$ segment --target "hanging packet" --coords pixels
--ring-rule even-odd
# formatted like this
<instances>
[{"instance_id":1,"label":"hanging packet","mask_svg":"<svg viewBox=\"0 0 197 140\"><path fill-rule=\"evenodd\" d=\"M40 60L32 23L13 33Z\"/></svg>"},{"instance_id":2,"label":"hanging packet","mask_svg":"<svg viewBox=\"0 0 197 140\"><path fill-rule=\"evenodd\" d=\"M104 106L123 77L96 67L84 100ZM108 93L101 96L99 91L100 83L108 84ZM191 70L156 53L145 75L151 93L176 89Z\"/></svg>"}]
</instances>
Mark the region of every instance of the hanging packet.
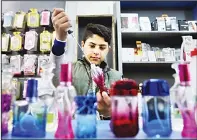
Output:
<instances>
[{"instance_id":1,"label":"hanging packet","mask_svg":"<svg viewBox=\"0 0 197 140\"><path fill-rule=\"evenodd\" d=\"M52 37L51 33L47 31L43 31L40 35L40 51L43 52L47 52L51 50L51 43Z\"/></svg>"},{"instance_id":2,"label":"hanging packet","mask_svg":"<svg viewBox=\"0 0 197 140\"><path fill-rule=\"evenodd\" d=\"M12 29L13 27L14 18L14 14L13 11L9 11L9 12L4 13L3 18L3 27L6 28Z\"/></svg>"},{"instance_id":3,"label":"hanging packet","mask_svg":"<svg viewBox=\"0 0 197 140\"><path fill-rule=\"evenodd\" d=\"M27 26L30 28L35 28L39 27L39 20L40 16L37 9L33 8L32 8L28 11L27 18Z\"/></svg>"},{"instance_id":4,"label":"hanging packet","mask_svg":"<svg viewBox=\"0 0 197 140\"><path fill-rule=\"evenodd\" d=\"M2 36L2 50L3 52L7 52L9 48L9 44L10 36L9 34L3 33Z\"/></svg>"},{"instance_id":5,"label":"hanging packet","mask_svg":"<svg viewBox=\"0 0 197 140\"><path fill-rule=\"evenodd\" d=\"M18 51L22 50L22 40L23 40L21 32L13 32L13 35L15 35L11 37L10 50L13 51Z\"/></svg>"},{"instance_id":6,"label":"hanging packet","mask_svg":"<svg viewBox=\"0 0 197 140\"><path fill-rule=\"evenodd\" d=\"M51 12L48 10L44 10L41 12L41 16L39 17L41 17L40 21L40 25L43 26L48 27L46 26L51 26Z\"/></svg>"},{"instance_id":7,"label":"hanging packet","mask_svg":"<svg viewBox=\"0 0 197 140\"><path fill-rule=\"evenodd\" d=\"M29 51L37 51L37 47L38 35L36 31L31 30L25 33L25 44L24 48Z\"/></svg>"},{"instance_id":8,"label":"hanging packet","mask_svg":"<svg viewBox=\"0 0 197 140\"><path fill-rule=\"evenodd\" d=\"M29 55L31 54L25 54L24 57L24 75L29 76L35 75L36 73L37 58L37 56L33 54Z\"/></svg>"},{"instance_id":9,"label":"hanging packet","mask_svg":"<svg viewBox=\"0 0 197 140\"><path fill-rule=\"evenodd\" d=\"M24 29L25 28L26 18L26 13L22 11L18 11L20 12L16 12L14 19L14 28Z\"/></svg>"}]
</instances>

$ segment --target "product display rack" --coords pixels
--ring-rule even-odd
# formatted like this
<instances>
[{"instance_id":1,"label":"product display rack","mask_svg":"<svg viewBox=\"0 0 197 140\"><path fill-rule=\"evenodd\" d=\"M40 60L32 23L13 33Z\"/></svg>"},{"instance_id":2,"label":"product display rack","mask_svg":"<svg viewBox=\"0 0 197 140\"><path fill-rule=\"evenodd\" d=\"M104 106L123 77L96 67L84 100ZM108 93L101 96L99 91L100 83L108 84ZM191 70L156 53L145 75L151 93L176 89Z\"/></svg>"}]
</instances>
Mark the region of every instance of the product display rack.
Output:
<instances>
[{"instance_id":1,"label":"product display rack","mask_svg":"<svg viewBox=\"0 0 197 140\"><path fill-rule=\"evenodd\" d=\"M133 31L129 29L121 29L121 13L138 13L138 17L149 17L150 22L154 21L156 17L160 17L162 14L166 14L172 17L177 17L177 20L197 20L196 16L197 14L196 10L197 8L197 2L193 1L185 1L181 2L173 1L166 2L162 1L161 2L157 1L150 2L142 1L121 1L116 3L115 7L117 26L117 41L118 63L118 70L123 73L124 77L133 79L140 83L147 79L152 78L159 78L167 80L171 87L174 81L172 74L176 72L171 68L171 64L177 61L169 62L149 62L151 61L145 62L142 61L138 62L122 62L122 48L136 48L136 41L141 41L150 44L151 47L154 46L161 48L167 47L180 48L181 46L182 40L181 36L185 35L189 35L196 39L197 39L197 33L192 31Z\"/></svg>"}]
</instances>

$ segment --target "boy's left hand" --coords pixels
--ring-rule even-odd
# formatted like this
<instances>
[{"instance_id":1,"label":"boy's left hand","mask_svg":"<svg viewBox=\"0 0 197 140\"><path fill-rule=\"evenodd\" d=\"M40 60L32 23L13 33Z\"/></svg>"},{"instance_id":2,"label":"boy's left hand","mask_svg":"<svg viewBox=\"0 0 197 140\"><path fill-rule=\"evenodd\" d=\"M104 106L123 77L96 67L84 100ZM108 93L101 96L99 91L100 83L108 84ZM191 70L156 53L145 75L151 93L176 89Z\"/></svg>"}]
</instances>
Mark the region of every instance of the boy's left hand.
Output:
<instances>
[{"instance_id":1,"label":"boy's left hand","mask_svg":"<svg viewBox=\"0 0 197 140\"><path fill-rule=\"evenodd\" d=\"M102 93L102 97L100 91L98 91L96 95L97 97L97 110L99 111L100 115L106 116L108 116L106 117L111 116L111 99L108 95L107 92L103 91Z\"/></svg>"}]
</instances>

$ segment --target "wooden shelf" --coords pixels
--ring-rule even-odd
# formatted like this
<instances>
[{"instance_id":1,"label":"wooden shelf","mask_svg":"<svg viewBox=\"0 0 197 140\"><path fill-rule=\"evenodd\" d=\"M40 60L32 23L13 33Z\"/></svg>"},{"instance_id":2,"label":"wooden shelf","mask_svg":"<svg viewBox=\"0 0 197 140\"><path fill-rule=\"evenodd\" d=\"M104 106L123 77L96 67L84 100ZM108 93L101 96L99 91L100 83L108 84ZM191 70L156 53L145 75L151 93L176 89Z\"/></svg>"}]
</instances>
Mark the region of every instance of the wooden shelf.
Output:
<instances>
[{"instance_id":1,"label":"wooden shelf","mask_svg":"<svg viewBox=\"0 0 197 140\"><path fill-rule=\"evenodd\" d=\"M126 38L130 37L128 38L134 37L138 37L153 38L158 38L169 37L173 37L185 35L191 35L197 37L197 32L193 31L132 31L129 29L121 29L122 37L128 37Z\"/></svg>"}]
</instances>

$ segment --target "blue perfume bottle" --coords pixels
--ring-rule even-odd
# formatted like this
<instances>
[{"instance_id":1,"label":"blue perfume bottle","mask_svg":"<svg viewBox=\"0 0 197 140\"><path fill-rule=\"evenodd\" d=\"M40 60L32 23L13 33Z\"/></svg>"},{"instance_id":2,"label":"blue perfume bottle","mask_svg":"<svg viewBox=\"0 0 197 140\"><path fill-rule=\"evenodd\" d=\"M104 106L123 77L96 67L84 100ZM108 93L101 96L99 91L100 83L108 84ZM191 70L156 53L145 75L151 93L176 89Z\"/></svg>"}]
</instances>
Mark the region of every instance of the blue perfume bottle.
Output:
<instances>
[{"instance_id":1,"label":"blue perfume bottle","mask_svg":"<svg viewBox=\"0 0 197 140\"><path fill-rule=\"evenodd\" d=\"M27 89L27 93L26 100L20 100L15 102L13 108L13 121L12 136L23 137L27 137L40 138L45 137L46 131L46 121L47 107L42 101L38 101L37 98L37 80L33 79L29 79L31 80L28 80Z\"/></svg>"},{"instance_id":2,"label":"blue perfume bottle","mask_svg":"<svg viewBox=\"0 0 197 140\"><path fill-rule=\"evenodd\" d=\"M76 109L76 115L75 113L76 120L75 137L78 138L96 138L97 136L97 123L96 112L97 108L95 102L96 104L96 100L97 101L95 96L77 96L75 97Z\"/></svg>"},{"instance_id":3,"label":"blue perfume bottle","mask_svg":"<svg viewBox=\"0 0 197 140\"><path fill-rule=\"evenodd\" d=\"M150 79L143 82L142 91L142 112L143 126L143 130L148 136L153 137L157 135L162 136L168 136L170 135L172 131L171 124L171 119L170 102L169 91L169 87L168 83L164 80L158 79Z\"/></svg>"}]
</instances>

